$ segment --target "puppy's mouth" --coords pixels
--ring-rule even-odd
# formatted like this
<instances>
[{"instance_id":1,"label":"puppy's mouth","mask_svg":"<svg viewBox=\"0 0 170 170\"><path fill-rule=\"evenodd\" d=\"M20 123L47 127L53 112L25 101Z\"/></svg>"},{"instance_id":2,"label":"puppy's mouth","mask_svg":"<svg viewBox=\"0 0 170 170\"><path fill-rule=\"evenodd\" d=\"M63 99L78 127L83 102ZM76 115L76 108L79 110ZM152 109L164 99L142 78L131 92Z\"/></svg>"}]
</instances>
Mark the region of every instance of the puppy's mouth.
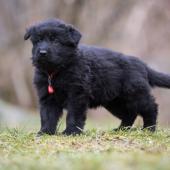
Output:
<instances>
[{"instance_id":1,"label":"puppy's mouth","mask_svg":"<svg viewBox=\"0 0 170 170\"><path fill-rule=\"evenodd\" d=\"M35 57L30 58L32 59L32 63L34 67L35 65L35 67L45 71L54 70L56 66L53 64L53 62L47 59L43 58Z\"/></svg>"}]
</instances>

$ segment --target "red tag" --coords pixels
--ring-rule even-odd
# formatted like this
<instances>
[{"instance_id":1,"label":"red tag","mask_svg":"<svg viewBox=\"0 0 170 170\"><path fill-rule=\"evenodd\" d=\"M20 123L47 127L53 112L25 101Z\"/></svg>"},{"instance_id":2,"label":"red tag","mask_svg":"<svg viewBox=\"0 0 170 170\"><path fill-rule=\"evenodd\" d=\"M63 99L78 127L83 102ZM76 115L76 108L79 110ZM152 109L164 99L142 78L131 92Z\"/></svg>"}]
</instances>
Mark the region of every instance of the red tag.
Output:
<instances>
[{"instance_id":1,"label":"red tag","mask_svg":"<svg viewBox=\"0 0 170 170\"><path fill-rule=\"evenodd\" d=\"M54 92L54 88L50 85L48 85L48 90L49 94L55 93Z\"/></svg>"}]
</instances>

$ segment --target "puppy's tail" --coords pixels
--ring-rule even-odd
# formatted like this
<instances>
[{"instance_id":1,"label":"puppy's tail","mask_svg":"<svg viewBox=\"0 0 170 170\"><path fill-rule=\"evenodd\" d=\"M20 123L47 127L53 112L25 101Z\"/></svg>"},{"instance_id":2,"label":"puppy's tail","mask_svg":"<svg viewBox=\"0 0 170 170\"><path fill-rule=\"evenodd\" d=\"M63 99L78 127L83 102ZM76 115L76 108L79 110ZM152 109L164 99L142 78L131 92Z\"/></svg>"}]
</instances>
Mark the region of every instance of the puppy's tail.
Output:
<instances>
[{"instance_id":1,"label":"puppy's tail","mask_svg":"<svg viewBox=\"0 0 170 170\"><path fill-rule=\"evenodd\" d=\"M148 75L149 83L152 87L156 86L166 88L170 88L170 75L169 75L162 73L156 71L150 68L146 68L148 69Z\"/></svg>"}]
</instances>

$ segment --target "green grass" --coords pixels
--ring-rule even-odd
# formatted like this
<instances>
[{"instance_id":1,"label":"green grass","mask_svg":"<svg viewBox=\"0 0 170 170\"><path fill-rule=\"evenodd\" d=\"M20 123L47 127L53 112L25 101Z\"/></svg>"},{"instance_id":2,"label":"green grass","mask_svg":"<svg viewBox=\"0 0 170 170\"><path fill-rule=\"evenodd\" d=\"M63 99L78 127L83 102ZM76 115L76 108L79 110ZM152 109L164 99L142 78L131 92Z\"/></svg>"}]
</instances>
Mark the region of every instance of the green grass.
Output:
<instances>
[{"instance_id":1,"label":"green grass","mask_svg":"<svg viewBox=\"0 0 170 170\"><path fill-rule=\"evenodd\" d=\"M159 129L156 133L152 134L148 132L144 132L139 130L123 132L125 131L116 132L104 131L93 129L85 131L85 133L79 136L71 136L67 137L62 135L50 136L47 135L40 138L35 138L35 133L30 132L29 130L18 128L19 129L13 128L7 129L8 128L1 130L0 135L0 170L43 170L47 169L64 170L92 170L90 169L99 170L133 170L170 170L170 129Z\"/></svg>"}]
</instances>

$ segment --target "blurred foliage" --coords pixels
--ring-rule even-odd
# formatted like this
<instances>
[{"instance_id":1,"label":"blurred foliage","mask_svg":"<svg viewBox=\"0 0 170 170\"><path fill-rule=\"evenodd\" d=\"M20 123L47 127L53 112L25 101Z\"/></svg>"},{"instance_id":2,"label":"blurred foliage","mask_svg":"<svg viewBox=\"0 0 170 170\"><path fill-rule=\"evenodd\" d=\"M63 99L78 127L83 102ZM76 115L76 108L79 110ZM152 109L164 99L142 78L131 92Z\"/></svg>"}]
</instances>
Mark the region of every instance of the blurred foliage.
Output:
<instances>
[{"instance_id":1,"label":"blurred foliage","mask_svg":"<svg viewBox=\"0 0 170 170\"><path fill-rule=\"evenodd\" d=\"M170 61L169 57L170 51L169 45L170 37L170 0L142 0L109 0L105 1L101 0L50 0L0 0L0 33L1 37L0 46L0 98L21 106L28 107L34 107L36 104L36 97L32 82L33 70L30 59L31 55L31 44L24 42L23 37L26 27L40 20L56 17L64 20L76 26L83 34L82 42L106 47L118 51L140 57L153 67L160 71L170 72ZM161 103L161 111L166 114L168 111L168 100L170 96L170 92L160 90L155 92L156 96L159 96L159 103Z\"/></svg>"}]
</instances>

